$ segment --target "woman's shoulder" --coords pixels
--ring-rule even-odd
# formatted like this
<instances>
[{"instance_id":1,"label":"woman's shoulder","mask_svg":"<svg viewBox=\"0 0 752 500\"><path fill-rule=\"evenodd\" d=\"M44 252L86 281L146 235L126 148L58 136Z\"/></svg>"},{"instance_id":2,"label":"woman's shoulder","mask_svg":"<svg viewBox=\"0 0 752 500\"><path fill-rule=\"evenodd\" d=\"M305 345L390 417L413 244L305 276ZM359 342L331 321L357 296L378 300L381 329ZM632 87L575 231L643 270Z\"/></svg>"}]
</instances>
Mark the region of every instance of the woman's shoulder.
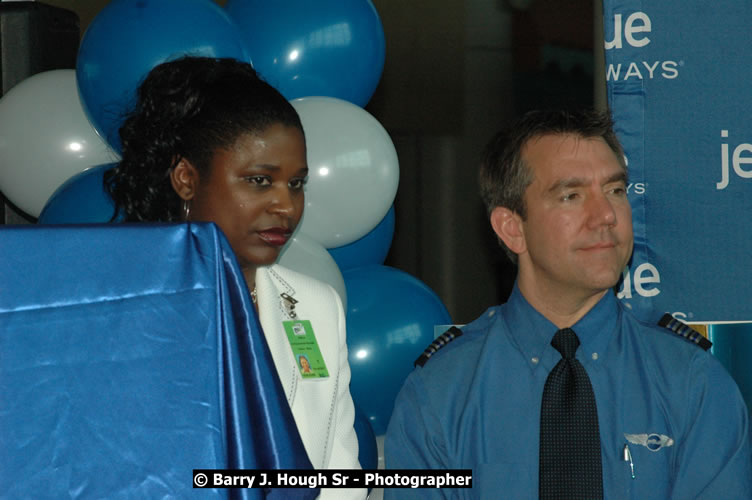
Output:
<instances>
[{"instance_id":1,"label":"woman's shoulder","mask_svg":"<svg viewBox=\"0 0 752 500\"><path fill-rule=\"evenodd\" d=\"M333 343L344 343L344 311L341 300L335 289L329 284L291 269L276 264L261 269L278 294L289 294L294 301L294 306L299 319L307 319L313 321L320 342ZM340 341L333 341L338 337Z\"/></svg>"},{"instance_id":2,"label":"woman's shoulder","mask_svg":"<svg viewBox=\"0 0 752 500\"><path fill-rule=\"evenodd\" d=\"M267 278L273 282L275 287L283 291L286 287L290 287L295 294L301 294L306 296L313 295L320 296L325 298L329 292L336 295L334 288L329 284L310 276L283 266L278 264L270 265L259 269Z\"/></svg>"},{"instance_id":3,"label":"woman's shoulder","mask_svg":"<svg viewBox=\"0 0 752 500\"><path fill-rule=\"evenodd\" d=\"M327 284L313 277L300 272L278 264L273 264L273 265L260 268L260 271L265 272L269 277L278 279L281 278L285 280L310 286L327 286Z\"/></svg>"}]
</instances>

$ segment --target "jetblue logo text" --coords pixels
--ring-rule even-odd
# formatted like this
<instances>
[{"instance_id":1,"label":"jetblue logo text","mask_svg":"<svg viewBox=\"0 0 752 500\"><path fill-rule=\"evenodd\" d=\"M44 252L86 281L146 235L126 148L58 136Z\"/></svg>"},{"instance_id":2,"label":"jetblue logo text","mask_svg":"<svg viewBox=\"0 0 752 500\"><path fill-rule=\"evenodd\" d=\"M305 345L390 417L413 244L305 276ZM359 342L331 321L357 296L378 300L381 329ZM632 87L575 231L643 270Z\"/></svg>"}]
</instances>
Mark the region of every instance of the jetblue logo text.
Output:
<instances>
[{"instance_id":1,"label":"jetblue logo text","mask_svg":"<svg viewBox=\"0 0 752 500\"><path fill-rule=\"evenodd\" d=\"M652 42L649 36L652 30L652 23L650 17L644 12L637 11L624 18L622 13L613 14L613 38L605 41L605 50L618 50L627 46L635 48L644 48ZM606 70L607 81L624 81L660 78L667 79L676 79L679 75L678 67L683 63L671 60L656 60L652 61L641 61L625 63L609 64Z\"/></svg>"},{"instance_id":2,"label":"jetblue logo text","mask_svg":"<svg viewBox=\"0 0 752 500\"><path fill-rule=\"evenodd\" d=\"M724 190L729 185L730 179L730 167L732 167L735 174L742 179L747 179L752 178L752 168L744 168L744 166L752 164L752 144L747 143L743 143L733 148L733 152L730 156L730 145L724 141L721 145L721 177L720 181L716 183L716 190ZM721 130L721 138L729 138L729 130Z\"/></svg>"},{"instance_id":3,"label":"jetblue logo text","mask_svg":"<svg viewBox=\"0 0 752 500\"><path fill-rule=\"evenodd\" d=\"M646 183L639 182L637 183L633 183L629 182L627 186L627 195L644 195L646 191ZM625 154L624 157L625 164L629 169L629 159Z\"/></svg>"},{"instance_id":4,"label":"jetblue logo text","mask_svg":"<svg viewBox=\"0 0 752 500\"><path fill-rule=\"evenodd\" d=\"M658 269L653 265L649 263L643 263L636 266L632 273L628 267L623 272L622 279L622 286L617 295L618 299L631 299L634 293L642 297L654 297L660 293L658 286L661 281L660 275Z\"/></svg>"},{"instance_id":5,"label":"jetblue logo text","mask_svg":"<svg viewBox=\"0 0 752 500\"><path fill-rule=\"evenodd\" d=\"M646 191L646 183L629 183L627 186L627 193L637 195L644 195Z\"/></svg>"}]
</instances>

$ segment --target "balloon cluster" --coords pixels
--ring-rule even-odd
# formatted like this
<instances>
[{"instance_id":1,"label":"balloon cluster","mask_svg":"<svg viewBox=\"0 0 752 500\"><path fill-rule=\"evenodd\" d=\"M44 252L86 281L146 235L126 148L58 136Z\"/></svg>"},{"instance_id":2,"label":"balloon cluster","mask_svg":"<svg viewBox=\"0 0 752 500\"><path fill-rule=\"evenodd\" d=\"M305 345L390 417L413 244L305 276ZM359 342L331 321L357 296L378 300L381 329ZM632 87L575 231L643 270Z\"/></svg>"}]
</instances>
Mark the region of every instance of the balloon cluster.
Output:
<instances>
[{"instance_id":1,"label":"balloon cluster","mask_svg":"<svg viewBox=\"0 0 752 500\"><path fill-rule=\"evenodd\" d=\"M283 0L228 0L224 8L209 0L112 0L94 19L82 39L75 70L49 71L24 80L0 99L0 189L14 204L43 223L108 222L113 214L113 203L102 187L102 175L119 160L119 127L136 99L136 88L151 69L159 63L187 54L214 57L229 57L250 62L264 79L278 88L299 112L306 137L310 172L303 219L296 233L281 255L280 262L332 284L346 303L353 398L376 434L383 434L398 390L420 352L434 338L433 325L450 323L449 315L438 297L420 281L398 270L383 266L394 234L394 202L399 176L397 153L390 138L379 122L363 108L376 89L384 64L385 40L380 20L371 0Z\"/></svg>"}]
</instances>

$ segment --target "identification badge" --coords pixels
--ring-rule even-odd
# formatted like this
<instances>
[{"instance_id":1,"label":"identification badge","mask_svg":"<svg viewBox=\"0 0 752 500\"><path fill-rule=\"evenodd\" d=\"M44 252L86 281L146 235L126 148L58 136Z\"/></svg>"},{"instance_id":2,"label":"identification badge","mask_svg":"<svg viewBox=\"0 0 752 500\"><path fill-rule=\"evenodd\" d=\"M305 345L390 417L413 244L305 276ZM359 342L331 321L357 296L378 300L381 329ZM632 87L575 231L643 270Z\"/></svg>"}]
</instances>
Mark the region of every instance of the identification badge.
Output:
<instances>
[{"instance_id":1,"label":"identification badge","mask_svg":"<svg viewBox=\"0 0 752 500\"><path fill-rule=\"evenodd\" d=\"M303 378L326 378L329 376L328 371L318 345L313 329L309 320L294 320L292 321L283 321L283 325L300 373Z\"/></svg>"}]
</instances>

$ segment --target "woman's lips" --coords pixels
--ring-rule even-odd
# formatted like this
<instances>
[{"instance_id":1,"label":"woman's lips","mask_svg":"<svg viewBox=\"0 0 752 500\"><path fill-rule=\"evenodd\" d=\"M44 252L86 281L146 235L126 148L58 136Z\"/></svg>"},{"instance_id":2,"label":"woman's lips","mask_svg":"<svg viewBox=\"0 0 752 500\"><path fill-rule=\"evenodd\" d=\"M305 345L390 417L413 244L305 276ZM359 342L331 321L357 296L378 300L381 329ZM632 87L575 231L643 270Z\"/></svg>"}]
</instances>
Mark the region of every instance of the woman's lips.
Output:
<instances>
[{"instance_id":1,"label":"woman's lips","mask_svg":"<svg viewBox=\"0 0 752 500\"><path fill-rule=\"evenodd\" d=\"M269 229L258 231L259 236L262 240L268 244L275 246L282 246L287 243L292 233L289 229L283 228L269 228Z\"/></svg>"}]
</instances>

